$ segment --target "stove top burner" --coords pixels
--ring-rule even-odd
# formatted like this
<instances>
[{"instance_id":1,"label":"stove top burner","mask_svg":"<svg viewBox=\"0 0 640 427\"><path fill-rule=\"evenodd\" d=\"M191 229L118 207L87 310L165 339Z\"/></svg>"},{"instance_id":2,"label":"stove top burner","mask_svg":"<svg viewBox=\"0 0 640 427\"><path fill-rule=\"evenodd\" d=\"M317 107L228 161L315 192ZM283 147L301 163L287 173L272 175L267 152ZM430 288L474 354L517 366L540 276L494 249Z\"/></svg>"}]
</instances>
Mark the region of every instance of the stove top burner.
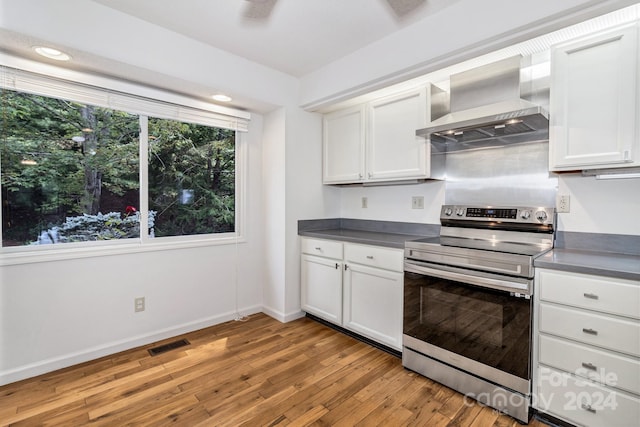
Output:
<instances>
[{"instance_id":1,"label":"stove top burner","mask_svg":"<svg viewBox=\"0 0 640 427\"><path fill-rule=\"evenodd\" d=\"M533 259L553 248L556 216L554 208L534 207L507 207L444 205L441 210L441 229L440 236L426 238L405 242L405 257L409 260L432 263L514 276L529 278L533 277Z\"/></svg>"}]
</instances>

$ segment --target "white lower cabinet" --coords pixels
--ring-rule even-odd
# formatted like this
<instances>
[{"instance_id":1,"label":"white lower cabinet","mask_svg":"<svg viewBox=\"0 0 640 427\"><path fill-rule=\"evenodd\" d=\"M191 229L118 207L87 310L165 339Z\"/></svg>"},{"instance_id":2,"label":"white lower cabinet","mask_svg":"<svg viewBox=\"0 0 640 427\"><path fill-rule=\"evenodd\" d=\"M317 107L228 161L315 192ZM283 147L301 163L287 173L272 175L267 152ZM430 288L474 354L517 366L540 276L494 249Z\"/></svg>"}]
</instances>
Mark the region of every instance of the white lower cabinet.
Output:
<instances>
[{"instance_id":1,"label":"white lower cabinet","mask_svg":"<svg viewBox=\"0 0 640 427\"><path fill-rule=\"evenodd\" d=\"M301 289L302 309L326 320L338 324L342 324L342 262L332 259L324 258L316 256L303 254L301 260L302 287Z\"/></svg>"},{"instance_id":2,"label":"white lower cabinet","mask_svg":"<svg viewBox=\"0 0 640 427\"><path fill-rule=\"evenodd\" d=\"M573 424L581 426L640 426L640 282L620 279L538 268L536 272L536 319L534 325L534 358L533 405L538 410Z\"/></svg>"},{"instance_id":3,"label":"white lower cabinet","mask_svg":"<svg viewBox=\"0 0 640 427\"><path fill-rule=\"evenodd\" d=\"M402 346L402 321L403 273L379 269L357 264L348 264L345 271L344 280L343 326L347 328L395 349L400 350Z\"/></svg>"},{"instance_id":4,"label":"white lower cabinet","mask_svg":"<svg viewBox=\"0 0 640 427\"><path fill-rule=\"evenodd\" d=\"M301 273L301 305L303 310L396 350L401 350L402 346L403 263L403 250L317 239L302 238ZM330 253L334 258L313 255L309 253ZM344 253L339 259L334 256Z\"/></svg>"}]
</instances>

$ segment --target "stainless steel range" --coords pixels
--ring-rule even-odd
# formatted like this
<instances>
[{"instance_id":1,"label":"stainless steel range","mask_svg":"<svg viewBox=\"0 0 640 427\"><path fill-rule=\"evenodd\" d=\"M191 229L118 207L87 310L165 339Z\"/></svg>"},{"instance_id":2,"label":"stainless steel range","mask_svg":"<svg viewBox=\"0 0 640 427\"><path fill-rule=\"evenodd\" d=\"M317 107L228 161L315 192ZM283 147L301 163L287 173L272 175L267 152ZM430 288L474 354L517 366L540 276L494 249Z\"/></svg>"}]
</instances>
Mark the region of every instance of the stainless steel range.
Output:
<instances>
[{"instance_id":1,"label":"stainless steel range","mask_svg":"<svg viewBox=\"0 0 640 427\"><path fill-rule=\"evenodd\" d=\"M546 207L476 206L444 205L441 211L441 236L406 242L405 249L404 312L403 337L403 365L462 393L467 396L510 415L523 422L528 422L530 416L532 297L535 257L553 248L556 216L554 209Z\"/></svg>"}]
</instances>

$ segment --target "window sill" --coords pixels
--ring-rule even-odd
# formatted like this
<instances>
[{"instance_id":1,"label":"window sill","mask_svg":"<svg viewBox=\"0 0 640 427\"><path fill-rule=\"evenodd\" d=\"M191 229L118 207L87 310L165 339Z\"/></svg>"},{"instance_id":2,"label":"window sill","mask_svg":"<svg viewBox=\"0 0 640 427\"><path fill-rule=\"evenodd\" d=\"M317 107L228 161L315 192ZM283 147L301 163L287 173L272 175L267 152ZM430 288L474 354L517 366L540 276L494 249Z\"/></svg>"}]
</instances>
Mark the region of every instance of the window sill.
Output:
<instances>
[{"instance_id":1,"label":"window sill","mask_svg":"<svg viewBox=\"0 0 640 427\"><path fill-rule=\"evenodd\" d=\"M209 238L199 238L187 240L183 238L160 238L143 242L138 238L131 242L126 242L102 246L94 246L67 244L61 244L49 249L7 251L0 254L0 267L5 266L35 263L57 261L118 255L159 251L187 249L192 248L227 245L247 242L243 236L228 235L223 237ZM68 248L64 245L74 245Z\"/></svg>"}]
</instances>

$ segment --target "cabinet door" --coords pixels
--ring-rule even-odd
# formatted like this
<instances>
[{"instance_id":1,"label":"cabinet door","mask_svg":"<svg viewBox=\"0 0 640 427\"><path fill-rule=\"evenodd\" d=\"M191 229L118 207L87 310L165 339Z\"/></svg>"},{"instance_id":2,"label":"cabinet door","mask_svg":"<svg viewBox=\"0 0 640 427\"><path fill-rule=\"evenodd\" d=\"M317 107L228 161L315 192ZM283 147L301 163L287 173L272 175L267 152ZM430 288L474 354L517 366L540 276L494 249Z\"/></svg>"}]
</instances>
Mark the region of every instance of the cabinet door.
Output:
<instances>
[{"instance_id":1,"label":"cabinet door","mask_svg":"<svg viewBox=\"0 0 640 427\"><path fill-rule=\"evenodd\" d=\"M402 350L402 331L403 273L390 271L354 264L348 264L345 271L344 280L344 313L343 326L356 332L395 349Z\"/></svg>"},{"instance_id":2,"label":"cabinet door","mask_svg":"<svg viewBox=\"0 0 640 427\"><path fill-rule=\"evenodd\" d=\"M301 255L301 306L303 310L336 324L342 325L342 262L326 258L310 255Z\"/></svg>"},{"instance_id":3,"label":"cabinet door","mask_svg":"<svg viewBox=\"0 0 640 427\"><path fill-rule=\"evenodd\" d=\"M631 166L640 164L636 134L637 112L636 101L638 97L637 85L638 73L637 56L638 42L637 27L633 25L568 42L552 47L551 54L550 130L550 170L561 170Z\"/></svg>"},{"instance_id":4,"label":"cabinet door","mask_svg":"<svg viewBox=\"0 0 640 427\"><path fill-rule=\"evenodd\" d=\"M365 110L363 105L325 115L323 119L323 183L327 184L336 183L346 183L361 182L364 178L365 118Z\"/></svg>"},{"instance_id":5,"label":"cabinet door","mask_svg":"<svg viewBox=\"0 0 640 427\"><path fill-rule=\"evenodd\" d=\"M396 180L429 177L429 165L428 158L430 145L425 138L416 136L416 130L425 127L427 123L427 100L426 87L387 97L369 103L367 146L366 157L367 180Z\"/></svg>"}]
</instances>

